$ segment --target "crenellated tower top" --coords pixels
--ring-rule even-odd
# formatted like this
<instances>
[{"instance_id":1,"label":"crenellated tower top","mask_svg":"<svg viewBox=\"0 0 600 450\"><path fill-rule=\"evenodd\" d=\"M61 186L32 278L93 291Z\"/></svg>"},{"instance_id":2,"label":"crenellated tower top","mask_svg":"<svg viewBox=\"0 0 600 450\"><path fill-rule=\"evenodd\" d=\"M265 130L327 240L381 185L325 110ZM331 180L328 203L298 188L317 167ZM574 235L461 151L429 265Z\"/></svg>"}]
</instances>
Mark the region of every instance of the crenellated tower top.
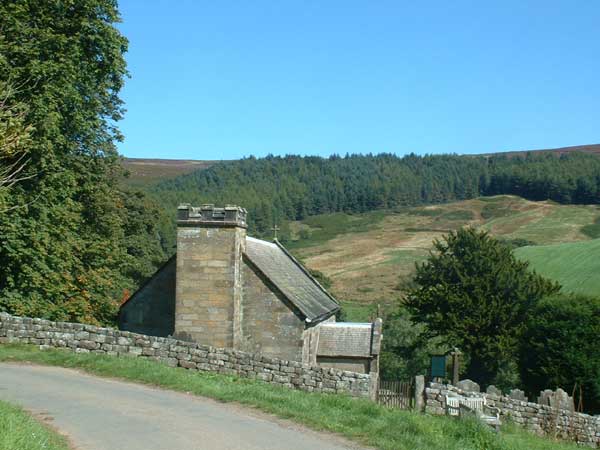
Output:
<instances>
[{"instance_id":1,"label":"crenellated tower top","mask_svg":"<svg viewBox=\"0 0 600 450\"><path fill-rule=\"evenodd\" d=\"M246 218L247 212L244 208L233 205L227 205L224 207L216 207L212 204L206 204L199 207L195 207L188 204L182 204L178 206L177 226L195 226L220 227L238 227L247 228Z\"/></svg>"}]
</instances>

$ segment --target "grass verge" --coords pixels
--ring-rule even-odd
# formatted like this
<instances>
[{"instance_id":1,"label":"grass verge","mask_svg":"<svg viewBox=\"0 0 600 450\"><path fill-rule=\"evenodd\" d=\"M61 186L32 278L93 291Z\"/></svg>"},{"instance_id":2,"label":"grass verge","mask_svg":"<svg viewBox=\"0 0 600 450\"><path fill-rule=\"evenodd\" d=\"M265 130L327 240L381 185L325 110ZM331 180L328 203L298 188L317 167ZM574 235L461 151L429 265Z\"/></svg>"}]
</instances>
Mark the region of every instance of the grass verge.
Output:
<instances>
[{"instance_id":1,"label":"grass verge","mask_svg":"<svg viewBox=\"0 0 600 450\"><path fill-rule=\"evenodd\" d=\"M20 408L0 400L0 450L67 450L69 448L65 439L40 423Z\"/></svg>"},{"instance_id":2,"label":"grass verge","mask_svg":"<svg viewBox=\"0 0 600 450\"><path fill-rule=\"evenodd\" d=\"M76 354L69 351L54 349L42 351L32 345L0 345L0 361L28 362L79 369L95 375L113 377L208 397L225 402L237 402L303 424L313 429L338 433L363 444L387 450L575 450L578 446L538 438L516 428L508 428L506 432L496 434L474 420L457 420L445 417L437 417L385 408L366 400L360 400L340 395L315 394L291 390L252 380L169 367L150 360L90 354Z\"/></svg>"}]
</instances>

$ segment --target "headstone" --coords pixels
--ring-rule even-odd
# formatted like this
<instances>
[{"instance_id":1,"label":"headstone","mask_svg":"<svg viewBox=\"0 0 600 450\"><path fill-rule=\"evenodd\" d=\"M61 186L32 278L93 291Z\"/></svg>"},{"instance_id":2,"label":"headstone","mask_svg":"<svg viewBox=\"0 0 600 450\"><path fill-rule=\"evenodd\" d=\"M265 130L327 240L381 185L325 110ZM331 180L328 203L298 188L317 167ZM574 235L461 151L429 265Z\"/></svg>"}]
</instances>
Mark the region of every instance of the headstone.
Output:
<instances>
[{"instance_id":1,"label":"headstone","mask_svg":"<svg viewBox=\"0 0 600 450\"><path fill-rule=\"evenodd\" d=\"M540 395L538 396L537 403L541 405L551 406L554 392L550 389L546 389L546 390L540 392Z\"/></svg>"},{"instance_id":2,"label":"headstone","mask_svg":"<svg viewBox=\"0 0 600 450\"><path fill-rule=\"evenodd\" d=\"M456 387L457 387L462 390L468 392L480 392L480 386L472 380L466 379L458 382Z\"/></svg>"},{"instance_id":3,"label":"headstone","mask_svg":"<svg viewBox=\"0 0 600 450\"><path fill-rule=\"evenodd\" d=\"M558 390L554 391L547 389L540 392L540 396L538 398L538 403L560 409L567 410L572 412L575 410L574 403L574 399L570 396L563 390L560 388L556 388Z\"/></svg>"},{"instance_id":4,"label":"headstone","mask_svg":"<svg viewBox=\"0 0 600 450\"><path fill-rule=\"evenodd\" d=\"M495 385L491 385L487 387L486 392L488 394L498 396L502 396L502 391L494 386Z\"/></svg>"},{"instance_id":5,"label":"headstone","mask_svg":"<svg viewBox=\"0 0 600 450\"><path fill-rule=\"evenodd\" d=\"M559 409L567 410L572 412L575 410L574 406L574 402L573 398L568 395L565 391L558 387L554 395L554 402L553 406Z\"/></svg>"},{"instance_id":6,"label":"headstone","mask_svg":"<svg viewBox=\"0 0 600 450\"><path fill-rule=\"evenodd\" d=\"M509 397L512 399L522 401L528 401L527 397L525 395L524 391L517 389L512 389L509 393Z\"/></svg>"}]
</instances>

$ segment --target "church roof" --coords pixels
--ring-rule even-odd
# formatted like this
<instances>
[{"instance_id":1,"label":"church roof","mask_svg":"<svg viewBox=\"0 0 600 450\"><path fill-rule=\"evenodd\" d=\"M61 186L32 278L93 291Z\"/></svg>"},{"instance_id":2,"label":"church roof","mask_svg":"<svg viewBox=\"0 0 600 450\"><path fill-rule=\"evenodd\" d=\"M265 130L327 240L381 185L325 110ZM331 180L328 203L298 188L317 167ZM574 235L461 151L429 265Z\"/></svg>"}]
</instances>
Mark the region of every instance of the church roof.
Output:
<instances>
[{"instance_id":1,"label":"church roof","mask_svg":"<svg viewBox=\"0 0 600 450\"><path fill-rule=\"evenodd\" d=\"M277 242L273 243L253 238L247 236L245 254L252 264L258 268L297 309L310 321L327 318L341 308L336 301L282 245Z\"/></svg>"}]
</instances>

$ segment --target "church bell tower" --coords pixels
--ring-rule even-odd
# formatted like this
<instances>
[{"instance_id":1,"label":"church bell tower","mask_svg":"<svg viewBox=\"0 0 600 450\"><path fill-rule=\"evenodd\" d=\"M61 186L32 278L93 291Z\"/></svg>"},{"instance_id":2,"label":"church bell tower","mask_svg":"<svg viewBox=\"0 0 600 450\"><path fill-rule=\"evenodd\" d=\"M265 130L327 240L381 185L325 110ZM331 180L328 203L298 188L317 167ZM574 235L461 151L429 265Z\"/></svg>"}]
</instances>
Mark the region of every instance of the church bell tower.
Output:
<instances>
[{"instance_id":1,"label":"church bell tower","mask_svg":"<svg viewBox=\"0 0 600 450\"><path fill-rule=\"evenodd\" d=\"M217 347L228 348L237 347L241 329L239 316L241 300L241 271L242 257L246 243L246 209L229 205L222 208L215 208L212 204L194 208L188 204L178 206L177 235L177 257L174 337Z\"/></svg>"}]
</instances>

